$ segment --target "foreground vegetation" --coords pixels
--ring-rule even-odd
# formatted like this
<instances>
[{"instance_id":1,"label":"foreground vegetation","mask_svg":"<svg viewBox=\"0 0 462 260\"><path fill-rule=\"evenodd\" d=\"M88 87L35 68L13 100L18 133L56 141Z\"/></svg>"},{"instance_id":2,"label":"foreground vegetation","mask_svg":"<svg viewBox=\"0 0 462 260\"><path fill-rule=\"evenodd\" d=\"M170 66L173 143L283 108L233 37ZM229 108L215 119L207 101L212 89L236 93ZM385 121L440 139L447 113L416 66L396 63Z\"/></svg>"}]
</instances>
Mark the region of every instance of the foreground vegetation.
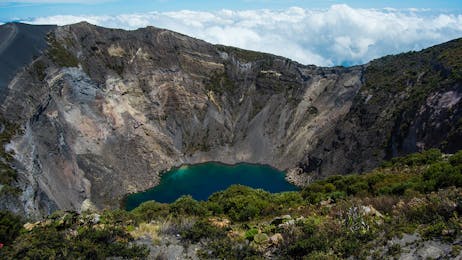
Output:
<instances>
[{"instance_id":1,"label":"foreground vegetation","mask_svg":"<svg viewBox=\"0 0 462 260\"><path fill-rule=\"evenodd\" d=\"M91 213L57 212L40 222L24 224L20 219L8 213L0 213L0 242L6 244L0 251L0 258L28 258L32 259L51 258L82 258L101 259L112 256L119 256L123 258L146 258L150 250L145 246L139 246L137 241L147 237L153 245L159 244L164 237L177 236L184 245L199 245L198 256L202 258L257 259L265 257L303 259L367 258L382 258L398 256L402 251L402 244L396 242L406 233L424 240L440 241L452 245L449 257L456 257L461 252L460 242L462 222L459 215L462 211L462 151L450 156L441 154L439 150L430 150L425 152L395 159L369 173L361 175L334 176L311 184L300 192L289 192L274 194L237 185L212 195L207 201L201 202L185 196L170 204L163 204L152 201L144 203L130 212L119 210Z\"/></svg>"},{"instance_id":2,"label":"foreground vegetation","mask_svg":"<svg viewBox=\"0 0 462 260\"><path fill-rule=\"evenodd\" d=\"M2 118L0 118L0 172L0 196L7 194L17 194L20 192L19 189L10 184L17 179L17 173L10 165L13 158L11 154L7 152L5 147L7 143L9 143L12 137L19 131L17 126L7 121Z\"/></svg>"}]
</instances>

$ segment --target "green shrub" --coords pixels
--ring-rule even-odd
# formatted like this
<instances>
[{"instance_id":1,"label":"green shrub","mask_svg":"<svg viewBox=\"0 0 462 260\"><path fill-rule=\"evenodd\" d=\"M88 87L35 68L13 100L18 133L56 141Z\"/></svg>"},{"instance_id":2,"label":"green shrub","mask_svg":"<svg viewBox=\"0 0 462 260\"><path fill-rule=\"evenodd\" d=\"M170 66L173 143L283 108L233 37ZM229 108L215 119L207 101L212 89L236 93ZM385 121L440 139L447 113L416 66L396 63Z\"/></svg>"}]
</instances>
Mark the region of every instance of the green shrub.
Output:
<instances>
[{"instance_id":1,"label":"green shrub","mask_svg":"<svg viewBox=\"0 0 462 260\"><path fill-rule=\"evenodd\" d=\"M445 162L438 162L440 163L435 163L430 166L423 174L423 178L427 185L426 189L432 189L427 191L437 190L437 189L451 186L462 187L462 174L461 170L462 168L458 166L456 167L449 163Z\"/></svg>"},{"instance_id":2,"label":"green shrub","mask_svg":"<svg viewBox=\"0 0 462 260\"><path fill-rule=\"evenodd\" d=\"M22 227L22 221L20 217L13 214L7 211L0 211L0 243L6 244L7 245L11 244L14 240L20 233L20 231Z\"/></svg>"},{"instance_id":3,"label":"green shrub","mask_svg":"<svg viewBox=\"0 0 462 260\"><path fill-rule=\"evenodd\" d=\"M159 203L155 201L148 201L143 203L136 208L131 211L131 212L138 221L143 221L148 222L161 216L167 216L169 212L169 206L166 204Z\"/></svg>"},{"instance_id":4,"label":"green shrub","mask_svg":"<svg viewBox=\"0 0 462 260\"><path fill-rule=\"evenodd\" d=\"M124 210L117 209L112 211L106 210L104 211L101 216L101 222L105 224L129 224L133 221L133 217L131 213Z\"/></svg>"},{"instance_id":5,"label":"green shrub","mask_svg":"<svg viewBox=\"0 0 462 260\"><path fill-rule=\"evenodd\" d=\"M337 202L342 199L343 199L348 195L345 192L341 191L336 191L329 193L327 196L335 202Z\"/></svg>"},{"instance_id":6,"label":"green shrub","mask_svg":"<svg viewBox=\"0 0 462 260\"><path fill-rule=\"evenodd\" d=\"M301 196L305 199L310 203L317 203L323 200L330 198L334 200L342 198L346 196L346 191L342 190L341 188L337 188L332 182L343 181L345 177L338 176L331 178L323 181L316 182L308 186L301 191Z\"/></svg>"},{"instance_id":7,"label":"green shrub","mask_svg":"<svg viewBox=\"0 0 462 260\"><path fill-rule=\"evenodd\" d=\"M299 205L303 202L303 198L300 192L281 192L283 193L278 193L272 194L272 202L276 204L277 205L283 205L286 207L290 207Z\"/></svg>"},{"instance_id":8,"label":"green shrub","mask_svg":"<svg viewBox=\"0 0 462 260\"><path fill-rule=\"evenodd\" d=\"M354 195L362 193L367 193L369 189L369 186L367 182L365 181L361 181L357 180L347 187L346 191L348 195Z\"/></svg>"},{"instance_id":9,"label":"green shrub","mask_svg":"<svg viewBox=\"0 0 462 260\"><path fill-rule=\"evenodd\" d=\"M399 165L418 166L438 162L442 160L442 154L440 150L436 149L430 149L420 153L416 153L408 155L403 157L393 158L391 161L393 165Z\"/></svg>"},{"instance_id":10,"label":"green shrub","mask_svg":"<svg viewBox=\"0 0 462 260\"><path fill-rule=\"evenodd\" d=\"M3 130L0 134L0 159L1 157L0 164L0 184L4 185L0 190L0 194L14 194L20 192L10 184L17 179L17 171L11 167L10 163L13 159L12 155L5 150L5 145L10 142L11 138L19 132L19 126L4 119L0 117L0 125Z\"/></svg>"},{"instance_id":11,"label":"green shrub","mask_svg":"<svg viewBox=\"0 0 462 260\"><path fill-rule=\"evenodd\" d=\"M312 252L323 251L327 251L328 249L328 240L327 242L324 236L315 235L310 237L304 238L297 241L293 245L289 246L288 253L289 256L297 258L307 255Z\"/></svg>"},{"instance_id":12,"label":"green shrub","mask_svg":"<svg viewBox=\"0 0 462 260\"><path fill-rule=\"evenodd\" d=\"M170 213L171 213L175 216L182 216L186 215L193 216L203 216L208 214L207 208L201 203L195 200L189 195L185 196L183 196L179 198L173 203L170 206Z\"/></svg>"},{"instance_id":13,"label":"green shrub","mask_svg":"<svg viewBox=\"0 0 462 260\"><path fill-rule=\"evenodd\" d=\"M462 151L459 151L453 155L449 158L449 163L450 161L451 165L456 166L461 166L462 164Z\"/></svg>"},{"instance_id":14,"label":"green shrub","mask_svg":"<svg viewBox=\"0 0 462 260\"><path fill-rule=\"evenodd\" d=\"M421 234L424 239L429 239L442 236L442 232L447 228L445 223L441 221L437 222L437 223L430 225L422 230Z\"/></svg>"},{"instance_id":15,"label":"green shrub","mask_svg":"<svg viewBox=\"0 0 462 260\"><path fill-rule=\"evenodd\" d=\"M302 192L303 197L304 197L309 203L314 204L318 203L326 198L326 195L322 193L316 192L312 192L306 189Z\"/></svg>"},{"instance_id":16,"label":"green shrub","mask_svg":"<svg viewBox=\"0 0 462 260\"><path fill-rule=\"evenodd\" d=\"M145 246L130 245L131 237L123 228L110 225L98 228L88 225L77 228L79 224L77 220L70 229L58 229L55 224L38 226L28 232L22 233L8 249L3 256L8 259L105 259L109 257L136 258L144 258L148 255L149 251ZM77 229L77 233L72 232Z\"/></svg>"},{"instance_id":17,"label":"green shrub","mask_svg":"<svg viewBox=\"0 0 462 260\"><path fill-rule=\"evenodd\" d=\"M414 187L413 183L409 182L403 182L401 183L396 183L390 186L389 194L394 195L404 195L405 191ZM382 193L380 194L384 194L386 193Z\"/></svg>"},{"instance_id":18,"label":"green shrub","mask_svg":"<svg viewBox=\"0 0 462 260\"><path fill-rule=\"evenodd\" d=\"M253 241L255 235L258 234L259 230L256 228L252 228L248 230L247 230L244 235L247 240L252 241Z\"/></svg>"},{"instance_id":19,"label":"green shrub","mask_svg":"<svg viewBox=\"0 0 462 260\"><path fill-rule=\"evenodd\" d=\"M339 240L335 246L336 246L335 251L337 251L344 258L353 255L357 252L361 245L361 242L356 239L351 237L352 236L345 236Z\"/></svg>"},{"instance_id":20,"label":"green shrub","mask_svg":"<svg viewBox=\"0 0 462 260\"><path fill-rule=\"evenodd\" d=\"M198 255L201 259L249 259L247 260L256 259L264 259L263 257L259 256L258 252L253 248L246 243L239 243L227 237L222 238L224 239L213 240L208 242L203 250L199 250Z\"/></svg>"},{"instance_id":21,"label":"green shrub","mask_svg":"<svg viewBox=\"0 0 462 260\"><path fill-rule=\"evenodd\" d=\"M260 233L256 234L253 238L254 242L257 244L266 244L264 243L268 242L269 238L267 234L263 233Z\"/></svg>"},{"instance_id":22,"label":"green shrub","mask_svg":"<svg viewBox=\"0 0 462 260\"><path fill-rule=\"evenodd\" d=\"M232 220L239 221L247 221L266 214L273 213L270 209L274 206L271 202L271 194L262 190L257 190L241 185L233 185L224 191L215 193L209 198L209 201L221 205L223 213L229 216Z\"/></svg>"},{"instance_id":23,"label":"green shrub","mask_svg":"<svg viewBox=\"0 0 462 260\"><path fill-rule=\"evenodd\" d=\"M302 221L297 221L292 228L283 230L284 238L291 238L285 241L285 245L284 254L287 254L291 258L299 259L312 253L317 252L315 253L327 252L333 245L334 241L337 237L327 232L325 232L322 218L316 217L310 217Z\"/></svg>"},{"instance_id":24,"label":"green shrub","mask_svg":"<svg viewBox=\"0 0 462 260\"><path fill-rule=\"evenodd\" d=\"M183 239L185 239L189 240L193 242L199 242L202 238L209 239L222 239L227 236L226 235L226 231L223 229L215 226L210 223L209 221L205 220L198 220L190 229L183 231L181 235Z\"/></svg>"},{"instance_id":25,"label":"green shrub","mask_svg":"<svg viewBox=\"0 0 462 260\"><path fill-rule=\"evenodd\" d=\"M222 215L224 213L222 205L216 202L207 201L206 206L209 211L216 215Z\"/></svg>"}]
</instances>

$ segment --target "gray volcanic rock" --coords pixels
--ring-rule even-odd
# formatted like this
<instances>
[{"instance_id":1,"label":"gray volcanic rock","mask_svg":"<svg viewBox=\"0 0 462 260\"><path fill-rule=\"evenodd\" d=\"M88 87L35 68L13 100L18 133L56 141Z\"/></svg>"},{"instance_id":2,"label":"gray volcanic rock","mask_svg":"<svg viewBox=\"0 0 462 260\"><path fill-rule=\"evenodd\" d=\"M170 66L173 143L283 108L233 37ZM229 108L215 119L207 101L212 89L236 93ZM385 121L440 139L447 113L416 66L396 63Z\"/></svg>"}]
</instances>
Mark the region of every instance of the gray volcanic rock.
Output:
<instances>
[{"instance_id":1,"label":"gray volcanic rock","mask_svg":"<svg viewBox=\"0 0 462 260\"><path fill-rule=\"evenodd\" d=\"M27 65L35 58L41 55L43 50L47 47L47 43L45 39L45 35L57 27L53 25L42 25L38 26L19 23L10 23L0 26L0 99L6 96L7 85L18 71L18 70Z\"/></svg>"},{"instance_id":2,"label":"gray volcanic rock","mask_svg":"<svg viewBox=\"0 0 462 260\"><path fill-rule=\"evenodd\" d=\"M392 56L388 56L369 63L362 77L364 83L354 100L353 105L344 118L332 126L332 131L324 136L320 143L309 153L302 166L306 171L313 171L325 176L336 172L340 174L368 171L375 167L383 160L431 148L438 148L447 153L454 153L462 148L462 38L418 52L413 52Z\"/></svg>"},{"instance_id":3,"label":"gray volcanic rock","mask_svg":"<svg viewBox=\"0 0 462 260\"><path fill-rule=\"evenodd\" d=\"M410 152L419 148L441 147L444 142L460 135L454 122L460 119L460 80L451 78L430 88L409 106L401 105L416 88L429 80L426 74L436 78L433 67L427 67L426 58L422 54L422 66L416 67L418 79L397 90L381 86L391 80L385 75L372 75L388 65L379 60L365 66L325 68L302 65L282 57L212 44L169 31L151 27L130 31L103 28L84 23L56 28L48 37L49 49L14 77L4 95L1 110L2 117L21 126L24 130L7 145L14 153L19 175L28 180L28 188L46 196L21 195L32 207L25 207L26 214L32 215L43 210L117 207L121 198L128 193L144 190L158 184L160 172L180 164L213 161L228 163L247 162L268 164L281 170L292 169L292 180L301 184L324 175L366 170L376 166L385 158ZM462 46L459 41L441 49L440 53ZM435 139L432 135L440 135L443 127L450 127L453 131ZM401 63L402 56L388 57L391 66L396 59ZM420 111L417 117L403 116L413 111ZM410 124L408 128L399 127L402 123ZM461 144L447 144L457 149ZM428 124L437 119L440 125ZM392 75L403 73L399 68Z\"/></svg>"}]
</instances>

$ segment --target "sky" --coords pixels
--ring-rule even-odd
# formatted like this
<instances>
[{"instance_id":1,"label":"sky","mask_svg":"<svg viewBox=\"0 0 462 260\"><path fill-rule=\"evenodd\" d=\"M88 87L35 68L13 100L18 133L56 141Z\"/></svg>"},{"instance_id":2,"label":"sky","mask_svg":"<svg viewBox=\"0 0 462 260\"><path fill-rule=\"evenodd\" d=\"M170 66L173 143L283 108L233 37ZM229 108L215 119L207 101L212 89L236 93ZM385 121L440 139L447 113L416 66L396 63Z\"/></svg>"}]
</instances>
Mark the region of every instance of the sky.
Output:
<instances>
[{"instance_id":1,"label":"sky","mask_svg":"<svg viewBox=\"0 0 462 260\"><path fill-rule=\"evenodd\" d=\"M132 30L150 25L172 30L214 43L236 46L242 48L272 53L290 58L304 64L313 64L322 66L349 65L361 64L385 55L421 49L453 39L462 37L462 0L346 0L243 0L223 1L198 0L194 1L168 0L24 0L8 1L0 0L0 23L15 21L37 24L55 24L62 25L85 21L102 26Z\"/></svg>"}]
</instances>

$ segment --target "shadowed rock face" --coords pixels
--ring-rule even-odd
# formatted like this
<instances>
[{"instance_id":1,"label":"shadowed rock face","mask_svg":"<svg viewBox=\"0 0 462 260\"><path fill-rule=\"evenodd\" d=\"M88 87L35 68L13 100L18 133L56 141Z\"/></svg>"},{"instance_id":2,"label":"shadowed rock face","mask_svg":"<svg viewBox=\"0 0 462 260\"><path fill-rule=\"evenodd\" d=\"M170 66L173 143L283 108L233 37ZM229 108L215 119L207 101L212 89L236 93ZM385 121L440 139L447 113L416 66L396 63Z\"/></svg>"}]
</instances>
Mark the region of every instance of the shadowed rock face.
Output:
<instances>
[{"instance_id":1,"label":"shadowed rock face","mask_svg":"<svg viewBox=\"0 0 462 260\"><path fill-rule=\"evenodd\" d=\"M431 148L438 148L447 153L454 153L462 148L462 40L459 39L418 52L411 52L394 56L389 56L373 61L367 65L363 78L364 83L354 100L350 109L343 119L337 122L330 133L324 136L324 140L308 154L323 161L321 166L316 169L317 173L324 176L335 172L342 173L367 171L377 166L380 161Z\"/></svg>"},{"instance_id":2,"label":"shadowed rock face","mask_svg":"<svg viewBox=\"0 0 462 260\"><path fill-rule=\"evenodd\" d=\"M35 58L42 54L43 49L45 49L47 45L45 38L47 33L56 28L56 26L50 25L36 26L17 23L11 23L0 26L0 98L4 98L6 95L5 91L6 91L8 83L21 68L27 65Z\"/></svg>"},{"instance_id":3,"label":"shadowed rock face","mask_svg":"<svg viewBox=\"0 0 462 260\"><path fill-rule=\"evenodd\" d=\"M150 27L133 31L107 29L84 23L56 28L48 37L49 51L35 60L10 82L1 109L3 117L22 126L24 134L14 137L8 148L14 151L18 170L35 193L22 194L28 214L36 214L41 210L50 211L56 208L80 210L82 206L116 207L123 195L152 187L159 182L159 172L181 164L214 161L228 163L245 162L269 164L279 169L293 169L291 177L300 184L306 179L353 170L368 170L387 157L410 152L417 149L442 146L449 138L443 127L455 128L452 138L458 138L456 122L460 117L460 79L449 79L444 86L436 85L409 106L400 105L410 92L425 80L425 74L402 90L387 89L383 86L395 71L380 81L372 74L386 64L381 59L366 66L327 68L302 65L281 57L212 44L169 31ZM440 49L461 48L458 41ZM415 70L427 71L426 63ZM435 120L442 122L438 125L428 124ZM405 129L399 126L405 123L410 126ZM415 116L410 116L414 111L420 112Z\"/></svg>"}]
</instances>

